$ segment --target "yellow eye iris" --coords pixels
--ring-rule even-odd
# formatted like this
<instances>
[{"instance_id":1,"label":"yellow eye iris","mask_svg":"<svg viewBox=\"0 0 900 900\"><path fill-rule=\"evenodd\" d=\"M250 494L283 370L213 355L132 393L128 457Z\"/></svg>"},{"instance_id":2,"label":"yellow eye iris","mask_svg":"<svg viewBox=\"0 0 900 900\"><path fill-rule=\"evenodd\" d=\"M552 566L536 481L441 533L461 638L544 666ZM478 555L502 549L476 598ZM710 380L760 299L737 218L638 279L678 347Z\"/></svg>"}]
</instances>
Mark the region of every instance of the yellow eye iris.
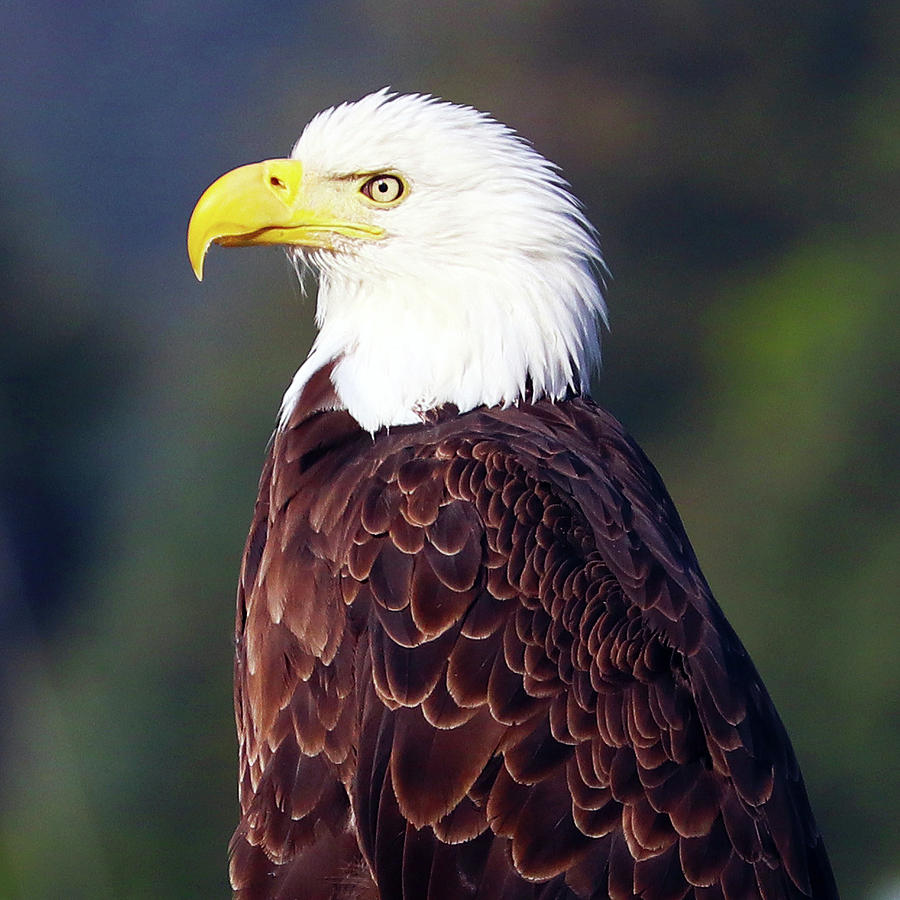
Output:
<instances>
[{"instance_id":1,"label":"yellow eye iris","mask_svg":"<svg viewBox=\"0 0 900 900\"><path fill-rule=\"evenodd\" d=\"M405 192L405 185L398 177L391 175L377 175L367 180L360 189L367 198L379 204L390 204L401 198Z\"/></svg>"}]
</instances>

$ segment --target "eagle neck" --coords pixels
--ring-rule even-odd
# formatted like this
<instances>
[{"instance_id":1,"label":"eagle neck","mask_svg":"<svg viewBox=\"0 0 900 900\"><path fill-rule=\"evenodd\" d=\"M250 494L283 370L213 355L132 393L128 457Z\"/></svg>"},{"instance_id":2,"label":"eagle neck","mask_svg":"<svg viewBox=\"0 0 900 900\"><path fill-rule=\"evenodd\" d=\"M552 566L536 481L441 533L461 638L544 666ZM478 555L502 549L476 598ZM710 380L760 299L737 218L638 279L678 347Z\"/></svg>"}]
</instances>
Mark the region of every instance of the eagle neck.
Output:
<instances>
[{"instance_id":1,"label":"eagle neck","mask_svg":"<svg viewBox=\"0 0 900 900\"><path fill-rule=\"evenodd\" d=\"M371 275L364 282L332 271L322 272L317 307L318 335L309 356L285 394L281 422L286 424L312 376L326 365L336 398L334 408L345 409L371 434L382 428L426 422L430 411L449 404L464 412L480 406L509 406L527 399L555 399L588 391L591 370L600 357L595 312L576 285L546 275L553 268L545 261L541 277L526 278L521 270L496 266L486 272L459 265L441 272L415 272L413 276Z\"/></svg>"}]
</instances>

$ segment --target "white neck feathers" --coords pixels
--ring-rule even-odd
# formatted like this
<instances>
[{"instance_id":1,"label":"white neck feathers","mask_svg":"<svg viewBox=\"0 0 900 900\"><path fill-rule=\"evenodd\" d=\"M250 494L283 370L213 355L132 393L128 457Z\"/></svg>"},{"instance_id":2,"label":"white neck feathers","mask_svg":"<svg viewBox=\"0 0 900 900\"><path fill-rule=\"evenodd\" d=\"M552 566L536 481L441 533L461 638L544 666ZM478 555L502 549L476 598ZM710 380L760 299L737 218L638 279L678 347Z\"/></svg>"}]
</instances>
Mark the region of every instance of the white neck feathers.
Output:
<instances>
[{"instance_id":1,"label":"white neck feathers","mask_svg":"<svg viewBox=\"0 0 900 900\"><path fill-rule=\"evenodd\" d=\"M339 359L330 376L340 402L366 431L421 421L428 410L450 403L463 412L479 406L509 406L526 397L559 399L571 391L586 392L600 356L597 322L599 291L590 292L595 276L586 264L576 266L570 261L546 260L530 274L494 265L487 275L467 271L435 272L427 278L413 277L361 282L322 275L318 304L319 333L310 354L285 395L281 419L286 421L310 376L322 366Z\"/></svg>"}]
</instances>

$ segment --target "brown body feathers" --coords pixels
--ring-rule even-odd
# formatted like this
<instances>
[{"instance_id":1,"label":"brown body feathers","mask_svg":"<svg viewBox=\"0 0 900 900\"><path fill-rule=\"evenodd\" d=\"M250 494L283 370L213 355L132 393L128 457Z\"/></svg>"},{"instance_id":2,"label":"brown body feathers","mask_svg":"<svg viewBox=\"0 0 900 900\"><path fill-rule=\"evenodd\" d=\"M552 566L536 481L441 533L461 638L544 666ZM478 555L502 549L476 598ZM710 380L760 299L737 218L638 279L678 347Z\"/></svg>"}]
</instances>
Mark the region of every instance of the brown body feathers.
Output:
<instances>
[{"instance_id":1,"label":"brown body feathers","mask_svg":"<svg viewBox=\"0 0 900 900\"><path fill-rule=\"evenodd\" d=\"M738 898L834 898L838 896L789 740L752 663L709 592L675 510L656 472L614 418L584 398L436 416L432 422L367 435L346 412L328 410L326 371L309 389L271 447L246 548L238 596L235 701L240 747L242 819L232 842L231 876L238 897L319 900L358 897L404 900L615 898L734 900Z\"/></svg>"}]
</instances>

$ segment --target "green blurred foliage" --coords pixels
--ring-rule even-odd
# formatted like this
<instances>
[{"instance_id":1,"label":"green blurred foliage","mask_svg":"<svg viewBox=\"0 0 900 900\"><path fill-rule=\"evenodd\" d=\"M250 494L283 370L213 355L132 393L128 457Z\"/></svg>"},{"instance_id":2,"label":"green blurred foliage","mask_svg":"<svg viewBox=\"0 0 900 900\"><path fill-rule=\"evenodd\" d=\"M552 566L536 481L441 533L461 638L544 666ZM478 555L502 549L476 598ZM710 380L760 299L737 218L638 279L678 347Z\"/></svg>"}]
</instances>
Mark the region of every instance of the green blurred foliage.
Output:
<instances>
[{"instance_id":1,"label":"green blurred foliage","mask_svg":"<svg viewBox=\"0 0 900 900\"><path fill-rule=\"evenodd\" d=\"M204 285L193 284L183 247L184 226L196 195L229 166L282 153L317 109L385 85L427 91L489 110L562 166L601 232L613 276L605 368L594 394L632 429L667 480L714 590L762 673L793 738L845 899L900 896L896 812L900 799L900 663L896 652L900 539L897 470L898 155L898 10L891 5L840 0L782 5L680 0L652 5L578 0L415 5L397 0L266 4L219 0L197 9L168 2L86 4L61 21L57 4L0 9L0 344L0 699L0 897L183 898L226 896L225 848L237 815L230 677L234 583L260 464L282 392L311 341L311 308L276 252L212 253Z\"/></svg>"}]
</instances>

